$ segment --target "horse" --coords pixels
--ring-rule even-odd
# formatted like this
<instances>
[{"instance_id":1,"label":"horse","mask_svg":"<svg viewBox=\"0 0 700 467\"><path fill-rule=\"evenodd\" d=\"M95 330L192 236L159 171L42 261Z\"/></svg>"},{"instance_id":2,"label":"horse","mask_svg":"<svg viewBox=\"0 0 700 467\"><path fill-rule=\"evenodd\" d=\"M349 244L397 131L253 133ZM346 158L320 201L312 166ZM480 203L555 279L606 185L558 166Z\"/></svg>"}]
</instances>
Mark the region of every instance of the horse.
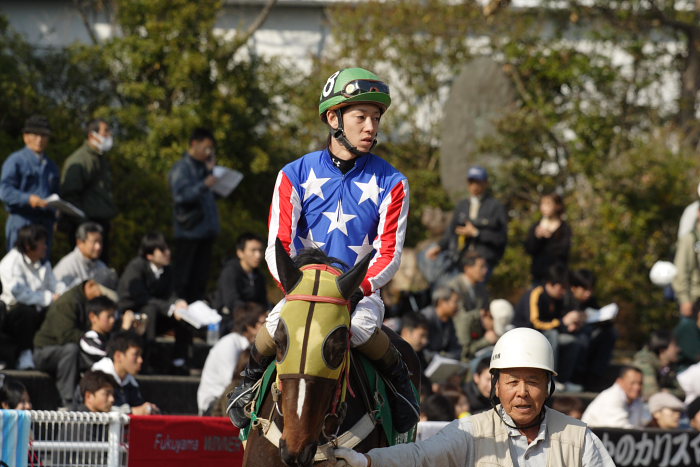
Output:
<instances>
[{"instance_id":1,"label":"horse","mask_svg":"<svg viewBox=\"0 0 700 467\"><path fill-rule=\"evenodd\" d=\"M356 355L350 351L350 325L349 298L364 278L373 254L367 255L345 274L333 266L341 263L320 250L304 249L293 262L278 240L276 244L276 261L281 285L285 293L286 301L280 316L280 323L273 336L277 345L276 366L276 382L266 395L253 421L244 450L243 466L310 466L316 461L320 465L333 465L332 449L341 441L356 436L351 444L343 444L361 452L390 444L376 412L377 394L368 387L367 377ZM402 354L411 373L415 388L419 387L420 364L414 350L394 332L384 327L392 342Z\"/></svg>"}]
</instances>

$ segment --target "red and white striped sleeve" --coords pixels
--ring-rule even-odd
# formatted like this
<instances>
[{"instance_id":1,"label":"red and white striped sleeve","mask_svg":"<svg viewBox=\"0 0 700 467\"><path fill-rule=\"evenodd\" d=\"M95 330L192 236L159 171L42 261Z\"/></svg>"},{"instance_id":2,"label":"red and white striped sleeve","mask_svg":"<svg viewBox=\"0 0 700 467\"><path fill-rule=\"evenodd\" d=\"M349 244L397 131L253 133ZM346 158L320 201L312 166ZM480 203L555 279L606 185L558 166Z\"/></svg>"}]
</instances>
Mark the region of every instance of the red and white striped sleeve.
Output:
<instances>
[{"instance_id":1,"label":"red and white striped sleeve","mask_svg":"<svg viewBox=\"0 0 700 467\"><path fill-rule=\"evenodd\" d=\"M376 252L365 279L361 286L367 296L388 283L393 277L399 267L405 238L409 206L409 188L407 179L403 179L395 185L379 206L379 221L377 229L377 235L373 242L373 246Z\"/></svg>"},{"instance_id":2,"label":"red and white striped sleeve","mask_svg":"<svg viewBox=\"0 0 700 467\"><path fill-rule=\"evenodd\" d=\"M287 175L282 169L279 173L276 181L269 213L268 226L269 230L268 239L268 243L265 254L265 258L271 273L275 280L279 282L279 278L276 265L275 252L275 239L279 237L288 254L293 257L296 256L296 250L292 241L296 236L297 224L299 220L301 211L301 201L298 192Z\"/></svg>"}]
</instances>

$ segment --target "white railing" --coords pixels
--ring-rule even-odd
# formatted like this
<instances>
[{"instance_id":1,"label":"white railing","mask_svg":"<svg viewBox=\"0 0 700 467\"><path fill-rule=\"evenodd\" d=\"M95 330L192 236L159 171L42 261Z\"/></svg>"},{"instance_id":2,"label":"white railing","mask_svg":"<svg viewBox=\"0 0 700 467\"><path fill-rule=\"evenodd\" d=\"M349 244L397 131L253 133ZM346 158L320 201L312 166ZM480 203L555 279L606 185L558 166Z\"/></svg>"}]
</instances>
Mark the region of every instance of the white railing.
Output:
<instances>
[{"instance_id":1,"label":"white railing","mask_svg":"<svg viewBox=\"0 0 700 467\"><path fill-rule=\"evenodd\" d=\"M128 460L128 436L127 431L129 420L128 416L117 412L105 413L81 412L30 411L31 427L28 467L100 466L115 467L126 467Z\"/></svg>"}]
</instances>

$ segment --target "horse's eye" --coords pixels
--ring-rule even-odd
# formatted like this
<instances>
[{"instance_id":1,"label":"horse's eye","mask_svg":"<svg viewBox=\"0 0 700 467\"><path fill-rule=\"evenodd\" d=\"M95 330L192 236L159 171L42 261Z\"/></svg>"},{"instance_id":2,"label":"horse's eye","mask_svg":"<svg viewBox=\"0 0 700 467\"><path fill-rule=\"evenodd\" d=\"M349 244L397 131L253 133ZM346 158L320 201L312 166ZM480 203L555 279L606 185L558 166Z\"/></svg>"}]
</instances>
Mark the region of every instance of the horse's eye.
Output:
<instances>
[{"instance_id":1,"label":"horse's eye","mask_svg":"<svg viewBox=\"0 0 700 467\"><path fill-rule=\"evenodd\" d=\"M338 368L342 364L348 344L348 328L345 326L340 326L331 332L326 338L323 345L323 349L322 353L324 361L329 368L334 369Z\"/></svg>"},{"instance_id":2,"label":"horse's eye","mask_svg":"<svg viewBox=\"0 0 700 467\"><path fill-rule=\"evenodd\" d=\"M276 331L275 329L274 338L277 348L277 361L282 362L286 357L288 349L288 333L287 326L284 320L280 318Z\"/></svg>"}]
</instances>

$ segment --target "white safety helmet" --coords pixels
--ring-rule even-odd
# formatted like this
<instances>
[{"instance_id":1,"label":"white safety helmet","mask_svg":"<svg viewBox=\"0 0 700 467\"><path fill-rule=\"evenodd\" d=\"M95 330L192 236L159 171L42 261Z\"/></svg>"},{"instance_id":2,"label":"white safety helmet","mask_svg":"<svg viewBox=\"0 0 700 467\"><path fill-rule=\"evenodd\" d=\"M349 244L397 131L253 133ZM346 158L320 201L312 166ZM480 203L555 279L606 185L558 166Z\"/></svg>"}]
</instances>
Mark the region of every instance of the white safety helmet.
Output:
<instances>
[{"instance_id":1,"label":"white safety helmet","mask_svg":"<svg viewBox=\"0 0 700 467\"><path fill-rule=\"evenodd\" d=\"M663 287L670 285L674 279L677 273L677 269L673 263L666 261L657 261L652 267L649 274L650 279L653 284Z\"/></svg>"},{"instance_id":2,"label":"white safety helmet","mask_svg":"<svg viewBox=\"0 0 700 467\"><path fill-rule=\"evenodd\" d=\"M544 335L534 329L520 327L508 331L502 335L495 345L490 362L490 371L512 368L536 368L545 370L556 376L552 347Z\"/></svg>"}]
</instances>

